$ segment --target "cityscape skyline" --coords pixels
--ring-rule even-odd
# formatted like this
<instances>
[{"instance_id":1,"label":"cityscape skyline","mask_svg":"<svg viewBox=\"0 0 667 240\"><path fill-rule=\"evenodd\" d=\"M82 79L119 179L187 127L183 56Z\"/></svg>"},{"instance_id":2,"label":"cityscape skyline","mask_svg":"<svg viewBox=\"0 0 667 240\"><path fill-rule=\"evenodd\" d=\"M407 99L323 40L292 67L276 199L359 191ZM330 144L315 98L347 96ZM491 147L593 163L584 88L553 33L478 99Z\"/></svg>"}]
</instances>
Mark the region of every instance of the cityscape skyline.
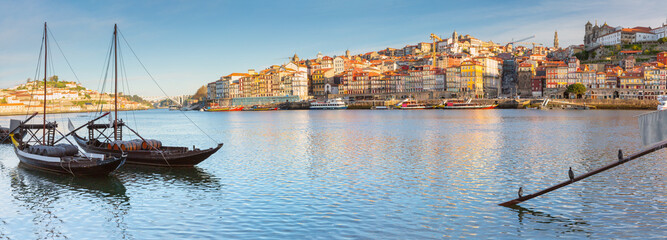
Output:
<instances>
[{"instance_id":1,"label":"cityscape skyline","mask_svg":"<svg viewBox=\"0 0 667 240\"><path fill-rule=\"evenodd\" d=\"M431 2L384 1L320 3L301 2L279 3L198 2L196 6L188 2L119 2L107 7L97 2L72 3L32 2L3 2L4 8L0 12L0 89L14 86L34 76L42 25L46 21L82 84L92 89L98 86L113 24L117 23L134 50L169 95L191 94L201 86L231 72L241 72L251 69L260 70L274 64L283 64L295 53L304 58L314 58L318 51L330 56L343 54L348 49L354 54L381 50L388 47L398 48L420 42L429 42L428 33L447 36L453 31L473 36L482 40L503 43L535 34L534 41L552 47L554 31L558 31L561 47L583 44L584 24L588 21L626 27L643 26L655 27L666 20L658 11L667 7L667 3L655 1L613 2L592 1L584 4L563 2L540 2L516 1L509 3L482 2L480 6L464 6L453 3ZM125 55L129 81L136 86L130 94L148 95L162 95L127 51ZM57 49L53 49L56 74L69 81L76 81ZM469 18L470 14L476 14L479 18ZM631 6L635 11L627 11Z\"/></svg>"}]
</instances>

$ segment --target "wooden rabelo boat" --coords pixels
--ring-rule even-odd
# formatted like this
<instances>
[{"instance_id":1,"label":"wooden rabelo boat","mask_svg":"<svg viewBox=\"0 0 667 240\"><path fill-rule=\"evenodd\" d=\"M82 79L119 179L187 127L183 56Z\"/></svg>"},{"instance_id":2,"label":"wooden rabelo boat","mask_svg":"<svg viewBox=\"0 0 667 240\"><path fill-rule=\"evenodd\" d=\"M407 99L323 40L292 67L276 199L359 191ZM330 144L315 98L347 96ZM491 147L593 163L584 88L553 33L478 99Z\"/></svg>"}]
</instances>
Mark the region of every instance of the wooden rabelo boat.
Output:
<instances>
[{"instance_id":1,"label":"wooden rabelo boat","mask_svg":"<svg viewBox=\"0 0 667 240\"><path fill-rule=\"evenodd\" d=\"M114 95L114 118L110 124L101 124L91 123L87 124L88 134L87 138L76 134L71 123L69 125L71 131L74 131L73 136L79 146L88 152L118 156L123 154L127 154L127 163L132 164L170 167L191 167L203 161L216 152L224 145L219 142L216 147L205 149L199 149L194 146L191 150L186 147L170 146L162 146L161 141L157 140L143 138L141 135L117 118L118 96L117 86L118 80L118 69L117 48L118 34L117 27L115 24L114 29L113 45L114 51L114 80L115 84ZM123 128L130 131L139 139L129 140L123 140Z\"/></svg>"},{"instance_id":2,"label":"wooden rabelo boat","mask_svg":"<svg viewBox=\"0 0 667 240\"><path fill-rule=\"evenodd\" d=\"M69 134L63 134L58 131L56 122L46 122L46 101L44 102L43 120L43 124L28 124L27 122L37 115L36 113L29 117L24 121L18 123L18 126L12 129L20 129L19 132L25 133L25 136L17 136L10 131L9 136L13 144L15 152L20 161L19 166L46 172L69 174L76 176L106 175L115 170L125 162L125 154L114 156L99 154L91 154L79 151L78 147L71 143L66 143L56 144L62 140L66 140ZM48 38L46 22L44 28L44 99L46 99L47 91L47 58L48 48L47 40ZM55 139L57 133L61 135L60 139ZM38 134L41 129L43 134ZM100 118L106 116L104 113ZM16 119L12 121L16 124ZM24 140L26 136L28 139Z\"/></svg>"}]
</instances>

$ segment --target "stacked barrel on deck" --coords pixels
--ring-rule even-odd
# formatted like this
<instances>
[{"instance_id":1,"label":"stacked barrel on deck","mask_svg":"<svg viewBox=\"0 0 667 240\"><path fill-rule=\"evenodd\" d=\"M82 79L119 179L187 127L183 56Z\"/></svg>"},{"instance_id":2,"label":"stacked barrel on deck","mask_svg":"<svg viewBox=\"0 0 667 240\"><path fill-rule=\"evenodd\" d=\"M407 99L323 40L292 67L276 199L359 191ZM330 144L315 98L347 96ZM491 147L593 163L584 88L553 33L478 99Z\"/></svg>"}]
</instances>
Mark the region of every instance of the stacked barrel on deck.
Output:
<instances>
[{"instance_id":1,"label":"stacked barrel on deck","mask_svg":"<svg viewBox=\"0 0 667 240\"><path fill-rule=\"evenodd\" d=\"M78 153L78 147L68 144L58 144L53 146L41 145L30 146L23 150L28 153L35 154L45 156L56 157L73 156Z\"/></svg>"},{"instance_id":2,"label":"stacked barrel on deck","mask_svg":"<svg viewBox=\"0 0 667 240\"><path fill-rule=\"evenodd\" d=\"M161 149L162 145L161 141L152 139L140 140L142 139L134 139L136 140L124 141L119 140L107 143L106 148L109 149L127 151L146 150Z\"/></svg>"}]
</instances>

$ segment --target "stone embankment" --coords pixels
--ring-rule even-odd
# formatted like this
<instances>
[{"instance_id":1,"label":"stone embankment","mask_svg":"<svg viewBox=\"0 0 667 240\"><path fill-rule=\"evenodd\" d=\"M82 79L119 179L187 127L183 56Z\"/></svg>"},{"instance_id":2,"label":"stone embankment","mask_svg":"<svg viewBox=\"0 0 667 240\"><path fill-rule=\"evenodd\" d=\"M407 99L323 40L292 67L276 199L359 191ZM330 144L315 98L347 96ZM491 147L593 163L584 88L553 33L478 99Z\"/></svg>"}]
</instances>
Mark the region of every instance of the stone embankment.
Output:
<instances>
[{"instance_id":1,"label":"stone embankment","mask_svg":"<svg viewBox=\"0 0 667 240\"><path fill-rule=\"evenodd\" d=\"M634 100L612 99L554 99L549 102L546 108L559 109L622 109L651 110L656 109L658 104L657 100ZM544 99L473 99L471 103L484 104L497 104L499 109L513 109L540 108ZM400 102L399 100L390 100L386 101L380 100L357 100L348 104L348 109L370 109L376 106L393 106ZM309 109L309 102L289 102L283 103L270 104L269 106L276 107L287 110ZM420 100L418 102L428 106L432 106L442 104L445 99L433 99L431 100ZM460 99L448 99L451 100L464 101Z\"/></svg>"}]
</instances>

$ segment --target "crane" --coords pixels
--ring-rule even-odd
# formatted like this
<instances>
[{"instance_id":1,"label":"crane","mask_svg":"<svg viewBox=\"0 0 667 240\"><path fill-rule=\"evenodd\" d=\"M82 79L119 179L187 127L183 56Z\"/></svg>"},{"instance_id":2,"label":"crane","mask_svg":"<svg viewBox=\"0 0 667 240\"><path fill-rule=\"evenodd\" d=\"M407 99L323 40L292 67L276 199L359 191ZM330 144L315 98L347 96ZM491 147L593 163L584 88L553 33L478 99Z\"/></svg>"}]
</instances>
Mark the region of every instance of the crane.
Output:
<instances>
[{"instance_id":1,"label":"crane","mask_svg":"<svg viewBox=\"0 0 667 240\"><path fill-rule=\"evenodd\" d=\"M534 36L536 35L531 35L533 36L526 37L519 40L513 41L507 43L506 46L510 46L511 48L512 49L513 49L514 43L520 43L526 40L528 40L536 37Z\"/></svg>"},{"instance_id":2,"label":"crane","mask_svg":"<svg viewBox=\"0 0 667 240\"><path fill-rule=\"evenodd\" d=\"M442 39L433 33L432 34L431 32L430 37L433 41L432 50L433 51L432 58L432 64L434 68L436 65L436 40L438 41L442 41Z\"/></svg>"}]
</instances>

